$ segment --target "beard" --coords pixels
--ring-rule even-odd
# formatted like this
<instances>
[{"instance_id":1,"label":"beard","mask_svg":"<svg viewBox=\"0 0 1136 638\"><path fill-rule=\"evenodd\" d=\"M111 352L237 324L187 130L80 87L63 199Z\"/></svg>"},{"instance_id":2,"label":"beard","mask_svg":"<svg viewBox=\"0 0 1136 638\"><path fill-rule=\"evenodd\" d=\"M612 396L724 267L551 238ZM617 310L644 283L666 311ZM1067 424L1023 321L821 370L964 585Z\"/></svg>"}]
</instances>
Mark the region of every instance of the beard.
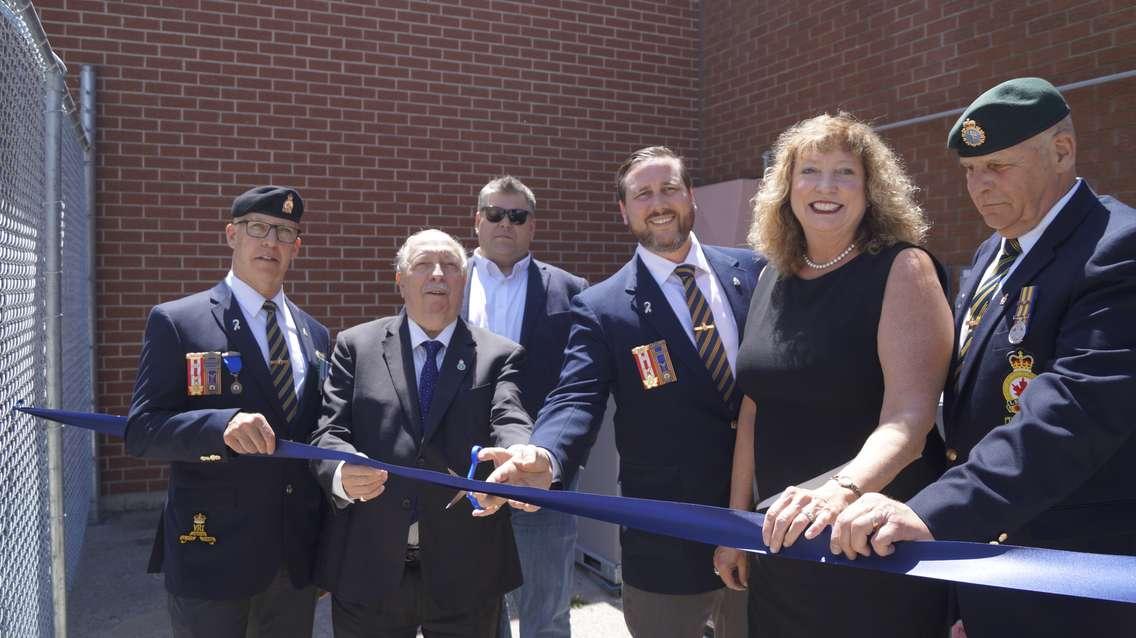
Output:
<instances>
[{"instance_id":1,"label":"beard","mask_svg":"<svg viewBox=\"0 0 1136 638\"><path fill-rule=\"evenodd\" d=\"M696 209L692 207L683 212L670 208L665 208L648 215L641 225L632 227L632 231L640 245L654 253L668 253L679 249L686 243L694 224ZM676 216L677 230L673 232L669 229L659 229L652 226L649 220L662 216L673 214Z\"/></svg>"}]
</instances>

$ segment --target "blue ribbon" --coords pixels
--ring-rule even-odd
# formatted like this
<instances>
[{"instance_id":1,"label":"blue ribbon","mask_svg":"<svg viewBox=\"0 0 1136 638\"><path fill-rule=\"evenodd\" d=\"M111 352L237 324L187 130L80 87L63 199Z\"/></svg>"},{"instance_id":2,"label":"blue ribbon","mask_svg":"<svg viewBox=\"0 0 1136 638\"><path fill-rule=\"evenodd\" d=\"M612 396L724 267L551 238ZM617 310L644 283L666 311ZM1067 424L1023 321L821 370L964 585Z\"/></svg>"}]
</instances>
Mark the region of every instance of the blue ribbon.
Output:
<instances>
[{"instance_id":1,"label":"blue ribbon","mask_svg":"<svg viewBox=\"0 0 1136 638\"><path fill-rule=\"evenodd\" d=\"M950 541L905 542L897 544L892 556L859 558L853 561L829 552L828 530L812 541L801 538L794 545L783 549L777 556L935 579L958 583L1082 597L1136 604L1136 557L1094 554L1035 548ZM275 458L317 460L340 460L385 470L392 474L458 490L487 493L658 534L767 554L760 532L763 516L757 513L686 503L546 490L483 482L426 470L389 464L348 453L277 439ZM23 407L15 408L28 414L122 438L127 419L117 416Z\"/></svg>"}]
</instances>

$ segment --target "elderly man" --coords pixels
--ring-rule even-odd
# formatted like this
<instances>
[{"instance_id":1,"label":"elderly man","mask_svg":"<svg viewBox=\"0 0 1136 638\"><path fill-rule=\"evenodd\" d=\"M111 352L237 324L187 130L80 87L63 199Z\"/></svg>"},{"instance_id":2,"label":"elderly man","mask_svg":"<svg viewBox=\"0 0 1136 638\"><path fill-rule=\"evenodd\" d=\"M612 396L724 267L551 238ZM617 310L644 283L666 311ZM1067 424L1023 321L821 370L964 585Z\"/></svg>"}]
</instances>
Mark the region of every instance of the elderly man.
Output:
<instances>
[{"instance_id":1,"label":"elderly man","mask_svg":"<svg viewBox=\"0 0 1136 638\"><path fill-rule=\"evenodd\" d=\"M471 446L506 446L526 442L532 430L517 384L524 351L519 345L459 319L467 263L463 247L447 233L426 229L409 237L397 253L395 280L404 302L404 312L345 330L337 338L324 391L324 409L312 442L320 447L362 454L385 462L467 475ZM495 637L503 594L522 582L508 511L490 508L475 519L465 498L452 501L453 491L404 479L361 465L325 461L314 464L318 479L336 507L321 535L316 582L333 593L332 610L335 636L413 637L420 627L425 636ZM484 466L478 476L485 477L491 468Z\"/></svg>"},{"instance_id":2,"label":"elderly man","mask_svg":"<svg viewBox=\"0 0 1136 638\"><path fill-rule=\"evenodd\" d=\"M509 175L490 180L480 191L473 224L479 243L472 257L462 315L468 322L521 344L528 353L519 380L524 408L531 415L536 415L557 381L571 324L569 300L588 285L586 281L561 269L533 258L529 249L535 233L535 196L523 182ZM536 512L514 511L512 522L524 577L524 585L506 597L518 616L521 638L566 638L571 635L570 610L576 529L576 517L544 508ZM509 635L508 614L502 614L502 636Z\"/></svg>"},{"instance_id":3,"label":"elderly man","mask_svg":"<svg viewBox=\"0 0 1136 638\"><path fill-rule=\"evenodd\" d=\"M621 492L626 496L727 506L736 422L741 398L734 388L734 360L760 263L752 251L702 245L691 231L697 211L691 179L681 158L666 147L648 147L635 152L621 166L616 177L617 199L624 222L639 242L634 256L617 274L577 295L572 304L573 326L559 383L540 412L531 445L484 453L501 464L491 480L547 487L554 475L563 484L570 484L596 438L611 391L617 406L614 424L620 460ZM713 618L715 637L746 635L746 593L727 590L712 568L713 547L627 528L621 533L624 617L633 636L701 636L707 619Z\"/></svg>"},{"instance_id":4,"label":"elderly man","mask_svg":"<svg viewBox=\"0 0 1136 638\"><path fill-rule=\"evenodd\" d=\"M943 402L949 471L905 504L869 494L845 510L834 527L833 548L849 555L891 552L894 541L930 538L1004 543L1102 553L1136 554L1136 486L1130 469L1136 464L1136 422L1128 405L1136 391L1136 213L1113 199L1104 206L1075 169L1077 143L1068 105L1053 85L1039 78L1019 78L991 88L967 108L950 133L947 144L959 154L971 198L986 224L996 232L980 246L956 304L957 348ZM1136 606L960 585L957 596L965 630L972 637L1018 635L1106 635L1136 627Z\"/></svg>"},{"instance_id":5,"label":"elderly man","mask_svg":"<svg viewBox=\"0 0 1136 638\"><path fill-rule=\"evenodd\" d=\"M297 191L272 185L249 190L235 199L225 234L233 253L230 273L211 290L156 306L150 313L126 433L126 449L134 455L171 461L169 491L150 562L151 571L164 571L173 636L242 637L246 635L311 636L316 595L311 576L321 512L320 490L303 462L257 459L240 455L273 453L277 438L307 441L319 413L321 372L330 340L327 329L288 300L283 291L284 278L301 247L299 223L305 207Z\"/></svg>"}]
</instances>

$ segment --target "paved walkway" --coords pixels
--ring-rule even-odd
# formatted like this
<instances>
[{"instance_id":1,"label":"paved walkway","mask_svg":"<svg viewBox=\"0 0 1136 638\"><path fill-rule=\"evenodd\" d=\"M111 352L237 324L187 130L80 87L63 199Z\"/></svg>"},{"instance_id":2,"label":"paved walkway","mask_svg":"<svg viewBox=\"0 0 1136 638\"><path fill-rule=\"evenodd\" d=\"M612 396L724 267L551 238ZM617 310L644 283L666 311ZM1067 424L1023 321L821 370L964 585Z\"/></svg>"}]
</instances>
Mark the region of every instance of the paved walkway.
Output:
<instances>
[{"instance_id":1,"label":"paved walkway","mask_svg":"<svg viewBox=\"0 0 1136 638\"><path fill-rule=\"evenodd\" d=\"M88 527L83 553L69 599L69 635L88 638L137 637L169 638L170 634L165 606L165 593L161 575L145 574L146 566L159 513L155 510L111 514L102 522ZM577 567L574 604L571 614L572 629L574 638L629 638L621 612L619 599L598 586L591 575ZM326 597L318 604L314 637L331 638L330 599ZM513 632L517 636L517 622L513 620Z\"/></svg>"}]
</instances>

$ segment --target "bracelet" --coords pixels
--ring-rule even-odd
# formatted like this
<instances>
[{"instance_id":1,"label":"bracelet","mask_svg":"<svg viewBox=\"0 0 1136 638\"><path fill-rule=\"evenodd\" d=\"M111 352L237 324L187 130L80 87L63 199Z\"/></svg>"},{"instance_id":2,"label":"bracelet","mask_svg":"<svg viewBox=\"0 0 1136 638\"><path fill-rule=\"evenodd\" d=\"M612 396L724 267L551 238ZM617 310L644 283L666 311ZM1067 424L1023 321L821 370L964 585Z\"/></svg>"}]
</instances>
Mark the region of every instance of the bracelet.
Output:
<instances>
[{"instance_id":1,"label":"bracelet","mask_svg":"<svg viewBox=\"0 0 1136 638\"><path fill-rule=\"evenodd\" d=\"M863 492L860 488L850 477L841 475L834 475L830 480L834 481L841 487L850 490L858 498L863 496Z\"/></svg>"}]
</instances>

